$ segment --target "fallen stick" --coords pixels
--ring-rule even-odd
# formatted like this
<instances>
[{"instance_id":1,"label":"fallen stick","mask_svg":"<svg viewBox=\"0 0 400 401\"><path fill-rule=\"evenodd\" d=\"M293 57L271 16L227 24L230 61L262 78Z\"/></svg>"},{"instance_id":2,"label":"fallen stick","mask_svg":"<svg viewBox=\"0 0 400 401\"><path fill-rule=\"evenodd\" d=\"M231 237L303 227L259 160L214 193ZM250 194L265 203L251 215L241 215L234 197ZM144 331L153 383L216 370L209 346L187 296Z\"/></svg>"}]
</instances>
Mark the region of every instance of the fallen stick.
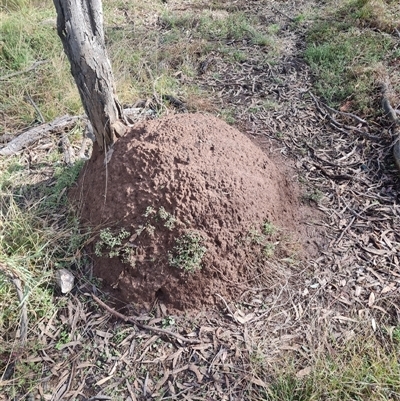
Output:
<instances>
[{"instance_id":1,"label":"fallen stick","mask_svg":"<svg viewBox=\"0 0 400 401\"><path fill-rule=\"evenodd\" d=\"M400 171L400 120L397 115L396 111L393 108L390 103L389 96L389 86L386 82L382 82L381 85L382 103L382 107L385 113L393 124L393 133L395 136L393 147L393 154L394 160L398 170Z\"/></svg>"},{"instance_id":2,"label":"fallen stick","mask_svg":"<svg viewBox=\"0 0 400 401\"><path fill-rule=\"evenodd\" d=\"M36 126L16 136L5 146L0 151L0 156L10 156L15 154L39 140L44 135L56 131L66 130L72 128L78 121L83 120L87 125L88 121L86 115L74 116L66 115L56 119L51 122ZM130 124L133 124L143 118L151 117L154 115L154 111L138 108L124 108L124 113L130 120ZM6 134L0 137L0 143L9 140L10 134ZM90 132L88 137L91 138ZM94 141L94 136L92 132L93 139Z\"/></svg>"},{"instance_id":3,"label":"fallen stick","mask_svg":"<svg viewBox=\"0 0 400 401\"><path fill-rule=\"evenodd\" d=\"M117 318L124 321L135 325L141 329L151 331L155 333L162 334L190 344L198 344L201 342L196 339L190 339L166 329L164 329L152 326L145 325L137 321L135 318L129 317L117 311L106 304L95 295L93 294L94 293L90 294L95 302Z\"/></svg>"},{"instance_id":4,"label":"fallen stick","mask_svg":"<svg viewBox=\"0 0 400 401\"><path fill-rule=\"evenodd\" d=\"M0 77L0 81L8 80L9 79L15 76L21 75L29 72L35 69L39 66L48 62L48 60L41 60L43 61L38 61L32 64L31 66L24 70L13 73L8 74Z\"/></svg>"},{"instance_id":5,"label":"fallen stick","mask_svg":"<svg viewBox=\"0 0 400 401\"><path fill-rule=\"evenodd\" d=\"M4 147L0 151L0 156L10 156L15 154L40 139L44 135L53 131L58 130L63 130L72 127L78 121L83 118L80 116L72 116L66 115L57 119L49 123L39 125L32 128L26 131L13 139Z\"/></svg>"},{"instance_id":6,"label":"fallen stick","mask_svg":"<svg viewBox=\"0 0 400 401\"><path fill-rule=\"evenodd\" d=\"M318 110L321 114L323 118L328 118L330 121L330 125L335 129L347 135L351 132L354 132L362 136L367 139L374 141L378 141L381 139L379 137L371 135L367 132L357 127L345 125L337 121L331 114L332 113L343 115L351 118L362 124L369 130L369 127L367 122L354 114L350 113L343 112L332 108L316 98L310 90L308 93L313 100ZM323 110L324 107L327 111Z\"/></svg>"}]
</instances>

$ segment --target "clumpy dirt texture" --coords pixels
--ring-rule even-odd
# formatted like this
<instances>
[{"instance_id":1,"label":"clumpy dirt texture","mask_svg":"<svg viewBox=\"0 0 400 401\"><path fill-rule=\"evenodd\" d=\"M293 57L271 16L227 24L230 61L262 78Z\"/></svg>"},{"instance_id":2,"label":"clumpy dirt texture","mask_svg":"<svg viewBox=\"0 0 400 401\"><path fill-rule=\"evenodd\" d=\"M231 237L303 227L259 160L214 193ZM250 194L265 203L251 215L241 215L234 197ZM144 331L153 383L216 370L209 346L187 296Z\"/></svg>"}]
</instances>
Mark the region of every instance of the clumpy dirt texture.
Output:
<instances>
[{"instance_id":1,"label":"clumpy dirt texture","mask_svg":"<svg viewBox=\"0 0 400 401\"><path fill-rule=\"evenodd\" d=\"M298 239L305 233L300 221L301 212L300 195L293 178L286 176L265 154L242 133L213 116L198 114L179 114L140 123L115 144L112 158L105 168L103 155L95 148L91 159L83 170L74 197L81 201L83 222L93 227L109 228L112 238L121 237L121 245L113 245L99 237L93 242L94 274L102 279L106 285L114 290L114 295L125 302L132 302L140 308L149 308L157 298L172 310L188 310L216 303L216 293L229 300L236 299L248 286L249 281L266 273L265 259L278 249L273 242L272 231L290 232L291 247L281 250L281 257L299 256L303 251ZM185 266L197 258L201 259L201 267L186 273ZM267 221L269 224L263 233L263 226ZM196 240L188 244L187 238Z\"/></svg>"}]
</instances>

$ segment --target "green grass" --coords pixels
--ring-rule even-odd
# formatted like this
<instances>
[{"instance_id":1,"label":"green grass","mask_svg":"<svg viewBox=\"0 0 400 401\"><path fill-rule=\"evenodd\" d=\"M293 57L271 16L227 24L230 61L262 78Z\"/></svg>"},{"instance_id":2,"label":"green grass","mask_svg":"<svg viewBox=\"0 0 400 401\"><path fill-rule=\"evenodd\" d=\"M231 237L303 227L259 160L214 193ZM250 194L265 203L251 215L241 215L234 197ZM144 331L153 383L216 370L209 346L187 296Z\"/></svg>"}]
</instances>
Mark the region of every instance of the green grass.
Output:
<instances>
[{"instance_id":1,"label":"green grass","mask_svg":"<svg viewBox=\"0 0 400 401\"><path fill-rule=\"evenodd\" d=\"M338 8L331 9L315 21L307 33L306 38L307 45L304 55L315 76L315 87L318 94L334 107L339 107L348 101L350 108L358 111L365 115L376 114L379 107L376 97L377 82L385 72L389 73L389 66L391 61L397 58L400 54L396 47L396 41L394 37L374 29L373 21L377 22L381 15L373 8L378 6L371 0L342 1ZM365 9L368 5L370 11L367 16ZM392 21L397 17L393 14Z\"/></svg>"},{"instance_id":2,"label":"green grass","mask_svg":"<svg viewBox=\"0 0 400 401\"><path fill-rule=\"evenodd\" d=\"M257 29L255 19L247 16L241 12L221 14L217 14L210 11L203 11L201 14L187 13L180 15L173 13L165 13L161 16L162 20L161 24L166 28L176 32L176 30L190 30L190 34L198 38L202 38L210 40L247 40L255 44L262 46L266 45L270 43L270 38ZM271 26L271 33L276 33L278 29L274 26ZM176 35L177 38L181 35Z\"/></svg>"},{"instance_id":3,"label":"green grass","mask_svg":"<svg viewBox=\"0 0 400 401\"><path fill-rule=\"evenodd\" d=\"M59 268L65 268L79 273L84 263L80 252L87 236L81 233L78 218L66 203L66 191L74 182L81 167L81 163L69 167L61 165L56 159L61 157L56 150L47 155L42 153L43 161L27 164L25 157L15 156L0 161L0 329L2 335L0 339L0 372L3 372L8 364L17 361L12 379L2 390L11 400L15 396L26 393L35 388L43 373L40 364L25 362L25 358L31 358L47 345L38 341L38 324L45 324L63 305L65 298L56 298L58 291L55 286L54 273ZM22 306L26 308L28 331L26 344L20 343L18 334ZM23 300L18 295L12 277L20 279L23 295Z\"/></svg>"},{"instance_id":4,"label":"green grass","mask_svg":"<svg viewBox=\"0 0 400 401\"><path fill-rule=\"evenodd\" d=\"M202 10L198 12L171 12L159 8L158 29L150 29L139 20L134 29L130 24L123 24L118 30L111 27L106 29L107 44L112 62L118 93L123 102L133 102L139 99L145 99L155 95L162 101L164 95L168 95L185 100L188 110L202 109L201 99L207 98L207 94L198 87L197 77L200 62L213 52L220 55L226 59L235 62L247 60L248 55L245 51L235 50L227 44L233 41L248 41L250 45L258 46L262 48L267 47L271 53L276 52L277 45L275 40L279 27L274 25L264 31L260 30L256 18L251 18L240 12L224 13L220 14L207 10Z\"/></svg>"},{"instance_id":5,"label":"green grass","mask_svg":"<svg viewBox=\"0 0 400 401\"><path fill-rule=\"evenodd\" d=\"M55 269L63 267L78 268L80 264L79 251L85 238L80 232L79 221L66 204L66 190L74 182L81 167L80 162L71 168L59 165L54 167L54 185L50 185L48 180L33 183L24 161L17 156L1 161L0 190L0 261L2 268L0 272L0 330L3 335L0 346L4 350L11 346L13 342L3 343L7 339L11 339L15 328L19 326L20 304L14 286L8 277L10 273L20 279L23 284L24 300L28 313L28 320L33 328L42 318L49 317L56 310L57 305L54 301L54 284L53 277ZM41 176L41 171L50 171L47 163L35 165L33 175Z\"/></svg>"},{"instance_id":6,"label":"green grass","mask_svg":"<svg viewBox=\"0 0 400 401\"><path fill-rule=\"evenodd\" d=\"M355 103L354 107L368 114L373 108L373 99L372 94L376 85L374 75L380 71L382 62L386 59L394 43L389 37L383 37L378 33L371 31L366 32L354 27L345 27L341 24L336 25L331 23L324 22L315 25L308 36L308 46L305 52L305 58L310 65L317 77L316 88L319 94L323 96L331 105L338 106L349 98Z\"/></svg>"},{"instance_id":7,"label":"green grass","mask_svg":"<svg viewBox=\"0 0 400 401\"><path fill-rule=\"evenodd\" d=\"M400 399L400 365L398 361L400 348L397 341L388 349L380 345L376 338L365 338L357 336L348 344L342 347L335 347L331 356L322 355L316 358L315 364L310 367L310 371L302 377L294 372L294 365L289 363L285 365L285 371L280 371L276 378L271 384L262 398L266 401L317 401L321 400L338 401L387 401Z\"/></svg>"},{"instance_id":8,"label":"green grass","mask_svg":"<svg viewBox=\"0 0 400 401\"><path fill-rule=\"evenodd\" d=\"M351 0L344 3L344 7L338 10L338 14L350 20L355 24L361 27L366 27L379 30L391 34L394 30L399 28L400 24L400 7L398 6L398 2L389 0Z\"/></svg>"},{"instance_id":9,"label":"green grass","mask_svg":"<svg viewBox=\"0 0 400 401\"><path fill-rule=\"evenodd\" d=\"M51 3L47 1L37 6L29 1L9 3L0 8L0 109L3 116L0 120L0 134L32 124L38 117L34 107L28 99L29 95L41 112L46 121L52 120L56 117L67 113L76 114L82 111L80 100L63 53L62 46L56 32L54 24L55 12ZM29 72L23 72L35 65L37 66Z\"/></svg>"}]
</instances>

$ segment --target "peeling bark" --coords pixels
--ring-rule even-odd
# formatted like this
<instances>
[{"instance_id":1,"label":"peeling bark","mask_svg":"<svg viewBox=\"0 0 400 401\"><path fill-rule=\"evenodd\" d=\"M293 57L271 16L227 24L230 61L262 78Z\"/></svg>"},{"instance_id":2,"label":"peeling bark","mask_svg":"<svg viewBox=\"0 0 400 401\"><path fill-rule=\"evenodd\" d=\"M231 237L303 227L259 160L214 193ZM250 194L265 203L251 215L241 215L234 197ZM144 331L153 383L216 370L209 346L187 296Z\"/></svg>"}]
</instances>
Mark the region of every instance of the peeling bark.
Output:
<instances>
[{"instance_id":1,"label":"peeling bark","mask_svg":"<svg viewBox=\"0 0 400 401\"><path fill-rule=\"evenodd\" d=\"M122 109L117 99L111 65L106 51L103 26L103 14L101 0L53 0L57 13L57 31L71 65L71 72L77 85L85 111L92 125L100 149L109 149L118 137L123 135L125 131L123 124L125 122Z\"/></svg>"}]
</instances>

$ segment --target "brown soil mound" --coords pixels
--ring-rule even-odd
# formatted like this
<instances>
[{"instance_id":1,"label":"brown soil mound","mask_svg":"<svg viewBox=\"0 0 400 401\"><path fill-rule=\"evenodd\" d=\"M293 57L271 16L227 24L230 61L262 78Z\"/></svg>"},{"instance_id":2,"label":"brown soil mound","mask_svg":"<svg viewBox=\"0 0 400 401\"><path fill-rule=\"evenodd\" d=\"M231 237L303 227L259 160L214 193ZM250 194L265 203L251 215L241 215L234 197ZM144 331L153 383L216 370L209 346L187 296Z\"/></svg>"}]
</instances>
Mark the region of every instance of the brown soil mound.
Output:
<instances>
[{"instance_id":1,"label":"brown soil mound","mask_svg":"<svg viewBox=\"0 0 400 401\"><path fill-rule=\"evenodd\" d=\"M301 232L299 194L294 184L270 161L266 155L244 135L215 117L198 114L182 114L140 123L116 143L112 157L106 168L103 164L104 156L95 149L91 159L83 170L74 197L78 194L83 205L82 212L83 221L93 227L103 227L103 240L99 237L93 242L94 273L124 301L147 307L158 298L170 308L185 310L215 303L217 293L231 300L241 293L251 279L263 272L259 251L268 241L271 230L262 231L263 223L267 222L291 232L295 239ZM189 273L182 268L193 268L190 264L201 258L204 247L206 251L201 262L201 268ZM103 253L101 257L94 255L97 246L97 254ZM111 235L104 234L109 227ZM122 245L117 245L118 235ZM128 234L121 232L122 227Z\"/></svg>"}]
</instances>

